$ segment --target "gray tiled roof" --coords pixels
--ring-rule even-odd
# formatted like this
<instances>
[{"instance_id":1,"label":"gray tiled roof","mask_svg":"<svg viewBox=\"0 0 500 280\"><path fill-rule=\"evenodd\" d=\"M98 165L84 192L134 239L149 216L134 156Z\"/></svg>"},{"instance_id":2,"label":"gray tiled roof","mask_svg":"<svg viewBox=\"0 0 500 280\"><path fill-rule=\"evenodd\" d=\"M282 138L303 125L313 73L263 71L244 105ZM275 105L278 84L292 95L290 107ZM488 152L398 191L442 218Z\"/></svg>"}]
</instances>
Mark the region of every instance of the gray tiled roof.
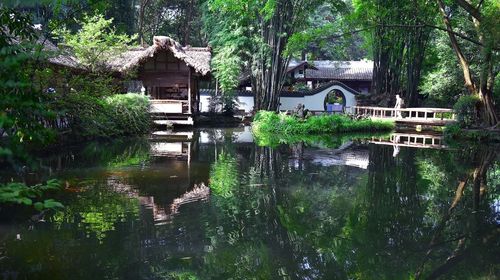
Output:
<instances>
[{"instance_id":1,"label":"gray tiled roof","mask_svg":"<svg viewBox=\"0 0 500 280\"><path fill-rule=\"evenodd\" d=\"M368 81L372 80L373 68L373 61L309 61L318 69L306 69L305 77L314 79L337 80L364 80Z\"/></svg>"}]
</instances>

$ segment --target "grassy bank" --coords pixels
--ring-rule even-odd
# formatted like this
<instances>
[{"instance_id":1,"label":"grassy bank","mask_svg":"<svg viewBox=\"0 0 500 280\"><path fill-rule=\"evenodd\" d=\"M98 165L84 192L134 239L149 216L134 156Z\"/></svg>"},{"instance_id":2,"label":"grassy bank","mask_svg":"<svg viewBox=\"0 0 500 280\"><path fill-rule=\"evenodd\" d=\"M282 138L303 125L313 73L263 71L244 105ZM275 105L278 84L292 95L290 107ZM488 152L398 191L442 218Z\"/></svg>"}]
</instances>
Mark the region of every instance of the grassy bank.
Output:
<instances>
[{"instance_id":1,"label":"grassy bank","mask_svg":"<svg viewBox=\"0 0 500 280\"><path fill-rule=\"evenodd\" d=\"M303 120L286 114L267 111L260 111L255 115L252 127L255 134L264 134L269 133L285 137L300 135L323 134L332 133L355 132L374 132L389 131L394 128L394 123L386 121L373 121L369 119L355 120L345 115L327 115L313 116Z\"/></svg>"}]
</instances>

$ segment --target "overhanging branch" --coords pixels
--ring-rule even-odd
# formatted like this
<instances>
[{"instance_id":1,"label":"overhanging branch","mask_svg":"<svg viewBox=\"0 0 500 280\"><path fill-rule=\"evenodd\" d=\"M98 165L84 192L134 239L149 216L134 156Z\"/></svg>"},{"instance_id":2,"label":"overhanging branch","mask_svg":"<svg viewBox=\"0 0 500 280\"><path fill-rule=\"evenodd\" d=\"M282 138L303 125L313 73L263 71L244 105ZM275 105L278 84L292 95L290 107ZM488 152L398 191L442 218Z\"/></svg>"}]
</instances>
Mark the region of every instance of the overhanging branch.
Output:
<instances>
[{"instance_id":1,"label":"overhanging branch","mask_svg":"<svg viewBox=\"0 0 500 280\"><path fill-rule=\"evenodd\" d=\"M402 28L430 28L435 29L446 32L449 32L458 37L459 37L476 45L483 46L484 46L482 43L476 40L462 34L455 31L446 29L446 28L434 25L428 24L405 25L402 24L377 24L377 26L387 27ZM492 47L493 50L500 51L500 47Z\"/></svg>"},{"instance_id":2,"label":"overhanging branch","mask_svg":"<svg viewBox=\"0 0 500 280\"><path fill-rule=\"evenodd\" d=\"M369 27L353 30L346 32L341 33L328 36L323 36L322 38L334 39L370 30L376 27L400 28L430 28L446 32L449 32L458 37L479 46L484 46L482 43L474 39L464 35L455 31L446 29L446 28L430 24L417 24L413 25L395 24L376 24ZM492 47L492 49L496 51L500 51L500 47Z\"/></svg>"}]
</instances>

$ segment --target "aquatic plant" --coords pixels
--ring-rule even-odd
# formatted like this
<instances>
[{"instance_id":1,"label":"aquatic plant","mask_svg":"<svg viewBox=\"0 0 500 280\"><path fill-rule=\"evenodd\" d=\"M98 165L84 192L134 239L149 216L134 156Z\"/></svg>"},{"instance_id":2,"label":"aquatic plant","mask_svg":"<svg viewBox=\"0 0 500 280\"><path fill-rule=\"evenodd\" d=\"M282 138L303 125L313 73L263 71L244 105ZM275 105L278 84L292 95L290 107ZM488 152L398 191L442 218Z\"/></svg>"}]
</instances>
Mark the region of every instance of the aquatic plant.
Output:
<instances>
[{"instance_id":1,"label":"aquatic plant","mask_svg":"<svg viewBox=\"0 0 500 280\"><path fill-rule=\"evenodd\" d=\"M52 199L48 199L41 201L35 201L35 199L42 197L44 193L53 190L58 190L62 187L58 180L53 179L48 181L44 184L38 184L31 186L27 186L26 184L19 182L12 182L4 184L0 184L0 204L17 204L29 206L33 206L37 210L64 208L63 204Z\"/></svg>"}]
</instances>

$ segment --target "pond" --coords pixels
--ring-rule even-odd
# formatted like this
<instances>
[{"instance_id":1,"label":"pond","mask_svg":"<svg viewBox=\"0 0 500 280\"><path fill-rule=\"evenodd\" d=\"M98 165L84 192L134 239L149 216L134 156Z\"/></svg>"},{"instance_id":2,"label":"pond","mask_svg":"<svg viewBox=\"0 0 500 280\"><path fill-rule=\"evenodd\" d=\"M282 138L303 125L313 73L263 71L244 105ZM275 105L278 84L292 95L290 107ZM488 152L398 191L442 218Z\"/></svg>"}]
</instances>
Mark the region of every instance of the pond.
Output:
<instances>
[{"instance_id":1,"label":"pond","mask_svg":"<svg viewBox=\"0 0 500 280\"><path fill-rule=\"evenodd\" d=\"M3 218L0 228L0 275L5 279L425 279L494 279L500 275L500 168L495 147L450 146L440 145L440 149L407 147L390 145L376 137L336 137L263 146L256 145L248 128L232 129L202 129L191 131L159 132L146 139L117 140L110 143L91 143L39 158L39 172L1 173L2 179L14 177L33 182L59 177L66 188L54 197L66 206L63 211L25 218L15 217Z\"/></svg>"}]
</instances>

